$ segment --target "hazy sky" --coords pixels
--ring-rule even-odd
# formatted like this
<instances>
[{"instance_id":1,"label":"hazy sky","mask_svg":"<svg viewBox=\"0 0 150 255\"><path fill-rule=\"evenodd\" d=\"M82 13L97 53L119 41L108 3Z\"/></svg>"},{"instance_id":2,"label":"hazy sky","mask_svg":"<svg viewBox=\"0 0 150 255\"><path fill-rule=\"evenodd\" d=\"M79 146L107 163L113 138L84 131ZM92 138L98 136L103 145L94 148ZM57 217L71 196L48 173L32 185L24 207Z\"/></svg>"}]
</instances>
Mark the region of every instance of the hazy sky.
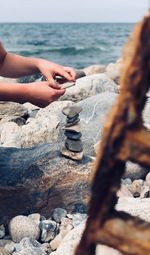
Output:
<instances>
[{"instance_id":1,"label":"hazy sky","mask_svg":"<svg viewBox=\"0 0 150 255\"><path fill-rule=\"evenodd\" d=\"M0 22L63 22L135 22L139 20L143 16L145 12L148 8L148 0L0 0Z\"/></svg>"}]
</instances>

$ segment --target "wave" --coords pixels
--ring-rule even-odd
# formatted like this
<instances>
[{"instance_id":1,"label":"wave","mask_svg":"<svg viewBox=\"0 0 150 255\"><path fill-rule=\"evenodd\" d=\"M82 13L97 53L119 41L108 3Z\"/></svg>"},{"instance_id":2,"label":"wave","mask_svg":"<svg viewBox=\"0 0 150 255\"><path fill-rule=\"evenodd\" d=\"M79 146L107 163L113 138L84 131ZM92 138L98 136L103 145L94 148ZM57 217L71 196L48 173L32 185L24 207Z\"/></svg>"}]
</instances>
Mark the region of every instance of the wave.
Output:
<instances>
[{"instance_id":1,"label":"wave","mask_svg":"<svg viewBox=\"0 0 150 255\"><path fill-rule=\"evenodd\" d=\"M17 49L13 50L13 52L19 53L19 54L27 56L30 55L38 55L54 53L62 55L76 55L90 53L95 53L107 51L107 50L108 49L103 46L90 47L78 46L75 46L71 47L65 47L55 48L47 47L33 48Z\"/></svg>"}]
</instances>

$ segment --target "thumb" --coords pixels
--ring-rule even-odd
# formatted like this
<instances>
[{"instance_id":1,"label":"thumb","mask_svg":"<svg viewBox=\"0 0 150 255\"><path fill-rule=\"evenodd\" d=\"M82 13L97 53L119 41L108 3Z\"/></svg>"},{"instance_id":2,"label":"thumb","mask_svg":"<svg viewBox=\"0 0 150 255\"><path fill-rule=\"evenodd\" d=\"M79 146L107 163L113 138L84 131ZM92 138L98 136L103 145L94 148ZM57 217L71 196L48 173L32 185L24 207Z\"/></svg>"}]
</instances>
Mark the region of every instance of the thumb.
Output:
<instances>
[{"instance_id":1,"label":"thumb","mask_svg":"<svg viewBox=\"0 0 150 255\"><path fill-rule=\"evenodd\" d=\"M55 89L55 95L57 98L61 96L65 93L65 89Z\"/></svg>"},{"instance_id":2,"label":"thumb","mask_svg":"<svg viewBox=\"0 0 150 255\"><path fill-rule=\"evenodd\" d=\"M60 87L58 83L56 82L52 76L52 74L51 76L48 72L48 74L45 74L45 76L48 82L49 82L49 86L55 89L59 89Z\"/></svg>"}]
</instances>

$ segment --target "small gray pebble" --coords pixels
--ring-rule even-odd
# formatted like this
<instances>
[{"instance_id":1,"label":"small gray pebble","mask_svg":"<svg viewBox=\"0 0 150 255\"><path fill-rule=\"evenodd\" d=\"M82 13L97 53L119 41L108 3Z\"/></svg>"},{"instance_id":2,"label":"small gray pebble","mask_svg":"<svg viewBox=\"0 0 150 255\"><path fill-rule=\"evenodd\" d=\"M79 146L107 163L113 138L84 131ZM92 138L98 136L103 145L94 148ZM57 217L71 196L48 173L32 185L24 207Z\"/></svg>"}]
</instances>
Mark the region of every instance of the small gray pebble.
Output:
<instances>
[{"instance_id":1,"label":"small gray pebble","mask_svg":"<svg viewBox=\"0 0 150 255\"><path fill-rule=\"evenodd\" d=\"M64 209L62 208L55 208L53 212L52 218L58 223L60 223L62 219L62 218L66 217L67 213L68 212Z\"/></svg>"}]
</instances>

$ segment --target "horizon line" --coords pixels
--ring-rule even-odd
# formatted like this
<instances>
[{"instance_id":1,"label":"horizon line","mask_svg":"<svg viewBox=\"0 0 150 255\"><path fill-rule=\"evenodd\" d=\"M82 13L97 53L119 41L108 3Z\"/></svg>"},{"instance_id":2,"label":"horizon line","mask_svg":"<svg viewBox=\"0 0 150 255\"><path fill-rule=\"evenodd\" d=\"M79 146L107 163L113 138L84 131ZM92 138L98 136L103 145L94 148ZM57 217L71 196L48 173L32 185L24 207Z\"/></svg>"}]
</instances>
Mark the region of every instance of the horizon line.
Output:
<instances>
[{"instance_id":1,"label":"horizon line","mask_svg":"<svg viewBox=\"0 0 150 255\"><path fill-rule=\"evenodd\" d=\"M80 21L82 22L74 21L68 21L60 22L62 21L57 22L53 21L14 21L16 22L12 21L0 21L0 24L114 24L112 23L117 24L117 23L130 24L137 23L140 21L97 21L99 22L93 21Z\"/></svg>"}]
</instances>

